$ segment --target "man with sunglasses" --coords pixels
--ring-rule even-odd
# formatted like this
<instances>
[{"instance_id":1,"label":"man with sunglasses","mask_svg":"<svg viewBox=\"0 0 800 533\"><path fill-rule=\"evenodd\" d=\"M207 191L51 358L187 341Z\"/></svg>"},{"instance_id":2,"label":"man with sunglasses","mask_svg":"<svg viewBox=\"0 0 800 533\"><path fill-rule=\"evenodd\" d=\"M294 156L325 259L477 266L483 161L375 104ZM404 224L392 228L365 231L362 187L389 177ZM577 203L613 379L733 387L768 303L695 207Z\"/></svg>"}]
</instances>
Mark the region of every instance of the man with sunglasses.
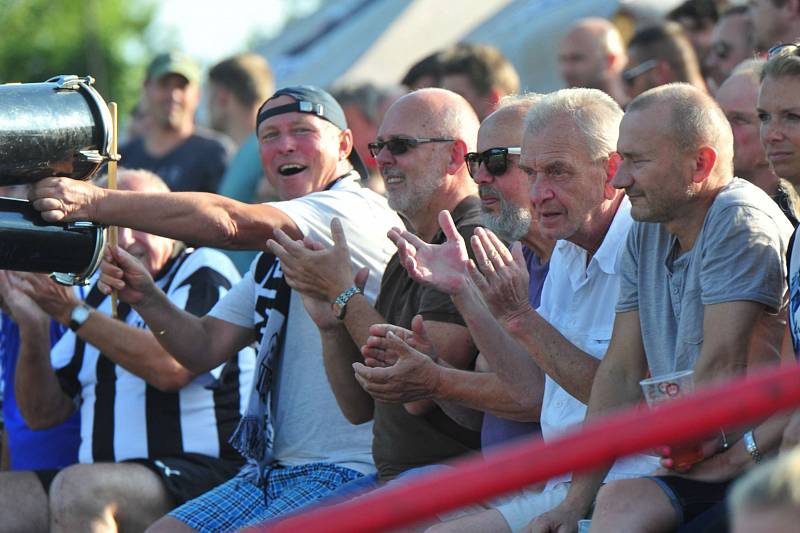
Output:
<instances>
[{"instance_id":1,"label":"man with sunglasses","mask_svg":"<svg viewBox=\"0 0 800 533\"><path fill-rule=\"evenodd\" d=\"M413 322L427 331L427 336L442 364L461 369L472 368L477 354L469 333L448 295L413 282L395 254L383 274L380 293L374 306L360 294L347 258L350 252L343 233L335 223L332 227L336 241L333 247L324 247L309 243L299 243L279 234L269 247L282 260L289 283L304 294L304 302L317 323L325 348L326 371L343 412L352 423L360 424L374 419L373 455L378 472L376 476L361 479L342 489L347 495L357 489L374 488L412 469L439 463L479 448L479 434L461 426L430 400L422 397L391 403L380 401L364 391L353 371L353 364L365 361L358 348L365 345L375 325L388 323L411 331ZM377 140L369 145L385 181L389 205L406 217L415 234L431 242L444 242L445 238L439 229L436 217L441 210L451 210L459 232L468 239L480 222L480 203L463 157L474 148L479 126L474 110L463 97L445 89L422 89L403 96L389 108L378 132Z\"/></svg>"},{"instance_id":2,"label":"man with sunglasses","mask_svg":"<svg viewBox=\"0 0 800 533\"><path fill-rule=\"evenodd\" d=\"M800 36L800 0L749 0L748 4L753 23L756 49L763 52L780 43L788 43L795 42Z\"/></svg>"},{"instance_id":3,"label":"man with sunglasses","mask_svg":"<svg viewBox=\"0 0 800 533\"><path fill-rule=\"evenodd\" d=\"M740 5L731 8L722 13L714 28L711 45L704 59L704 65L709 78L709 84L716 90L742 61L752 58L755 52L753 32L753 26L748 7L744 5Z\"/></svg>"}]
</instances>

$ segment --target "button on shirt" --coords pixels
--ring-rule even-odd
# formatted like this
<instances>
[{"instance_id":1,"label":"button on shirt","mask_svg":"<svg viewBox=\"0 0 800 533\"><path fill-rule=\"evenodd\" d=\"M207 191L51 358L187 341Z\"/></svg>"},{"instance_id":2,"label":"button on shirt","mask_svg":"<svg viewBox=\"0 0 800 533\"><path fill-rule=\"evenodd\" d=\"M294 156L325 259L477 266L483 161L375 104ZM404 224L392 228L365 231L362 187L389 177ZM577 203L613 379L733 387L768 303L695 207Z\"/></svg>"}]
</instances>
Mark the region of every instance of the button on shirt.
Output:
<instances>
[{"instance_id":1,"label":"button on shirt","mask_svg":"<svg viewBox=\"0 0 800 533\"><path fill-rule=\"evenodd\" d=\"M598 360L603 358L608 347L615 317L615 308L619 291L619 258L632 223L629 200L624 197L601 245L587 264L587 250L563 239L557 242L550 263L550 269L542 290L541 305L536 311L573 344ZM582 423L586 412L586 405L568 393L550 377L546 375L541 422L543 438L548 441ZM635 456L617 461L607 480L649 473L657 466L655 457L646 459L642 456ZM548 488L559 482L568 480L570 476L566 475L549 481Z\"/></svg>"}]
</instances>

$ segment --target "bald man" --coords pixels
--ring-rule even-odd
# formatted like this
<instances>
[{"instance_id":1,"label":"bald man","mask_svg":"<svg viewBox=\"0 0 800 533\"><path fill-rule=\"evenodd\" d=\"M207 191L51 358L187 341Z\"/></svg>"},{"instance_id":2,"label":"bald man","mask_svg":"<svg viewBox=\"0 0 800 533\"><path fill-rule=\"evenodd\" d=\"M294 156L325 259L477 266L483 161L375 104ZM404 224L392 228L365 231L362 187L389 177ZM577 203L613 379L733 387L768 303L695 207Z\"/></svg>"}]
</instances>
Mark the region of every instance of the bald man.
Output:
<instances>
[{"instance_id":1,"label":"bald man","mask_svg":"<svg viewBox=\"0 0 800 533\"><path fill-rule=\"evenodd\" d=\"M570 28L562 39L558 58L561 75L568 87L581 87L594 88L604 91L623 107L628 99L620 75L628 60L622 37L616 27L606 19L598 18L586 18L580 20Z\"/></svg>"}]
</instances>

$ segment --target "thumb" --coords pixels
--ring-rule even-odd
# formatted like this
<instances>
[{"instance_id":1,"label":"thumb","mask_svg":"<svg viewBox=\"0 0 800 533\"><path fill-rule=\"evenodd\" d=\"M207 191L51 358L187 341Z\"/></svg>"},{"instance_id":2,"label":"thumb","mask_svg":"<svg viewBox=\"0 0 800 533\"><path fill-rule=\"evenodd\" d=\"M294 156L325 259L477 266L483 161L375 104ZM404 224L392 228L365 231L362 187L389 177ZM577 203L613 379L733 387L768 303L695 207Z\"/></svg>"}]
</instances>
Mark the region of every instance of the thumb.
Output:
<instances>
[{"instance_id":1,"label":"thumb","mask_svg":"<svg viewBox=\"0 0 800 533\"><path fill-rule=\"evenodd\" d=\"M428 340L426 327L425 326L423 317L419 313L413 317L411 325L412 332L421 339L426 341Z\"/></svg>"},{"instance_id":2,"label":"thumb","mask_svg":"<svg viewBox=\"0 0 800 533\"><path fill-rule=\"evenodd\" d=\"M331 234L335 247L343 247L347 248L347 242L346 237L341 221L338 217L334 217L331 221Z\"/></svg>"},{"instance_id":3,"label":"thumb","mask_svg":"<svg viewBox=\"0 0 800 533\"><path fill-rule=\"evenodd\" d=\"M119 267L125 271L140 269L141 265L137 259L132 255L117 245L109 248L111 252L114 261Z\"/></svg>"},{"instance_id":4,"label":"thumb","mask_svg":"<svg viewBox=\"0 0 800 533\"><path fill-rule=\"evenodd\" d=\"M356 287L360 289L363 293L368 280L369 274L369 268L365 266L360 269L356 274L354 278L354 283Z\"/></svg>"}]
</instances>

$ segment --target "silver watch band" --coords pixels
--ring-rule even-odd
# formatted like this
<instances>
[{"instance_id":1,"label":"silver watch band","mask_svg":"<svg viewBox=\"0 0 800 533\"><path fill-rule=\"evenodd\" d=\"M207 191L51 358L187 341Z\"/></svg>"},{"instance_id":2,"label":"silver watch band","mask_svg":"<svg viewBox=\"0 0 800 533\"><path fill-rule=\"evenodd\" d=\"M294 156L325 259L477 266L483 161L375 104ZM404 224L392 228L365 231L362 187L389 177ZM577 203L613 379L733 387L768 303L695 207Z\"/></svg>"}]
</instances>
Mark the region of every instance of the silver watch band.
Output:
<instances>
[{"instance_id":1,"label":"silver watch band","mask_svg":"<svg viewBox=\"0 0 800 533\"><path fill-rule=\"evenodd\" d=\"M755 441L753 431L749 430L750 431L745 432L742 438L746 449L752 458L755 463L760 463L763 457Z\"/></svg>"}]
</instances>

